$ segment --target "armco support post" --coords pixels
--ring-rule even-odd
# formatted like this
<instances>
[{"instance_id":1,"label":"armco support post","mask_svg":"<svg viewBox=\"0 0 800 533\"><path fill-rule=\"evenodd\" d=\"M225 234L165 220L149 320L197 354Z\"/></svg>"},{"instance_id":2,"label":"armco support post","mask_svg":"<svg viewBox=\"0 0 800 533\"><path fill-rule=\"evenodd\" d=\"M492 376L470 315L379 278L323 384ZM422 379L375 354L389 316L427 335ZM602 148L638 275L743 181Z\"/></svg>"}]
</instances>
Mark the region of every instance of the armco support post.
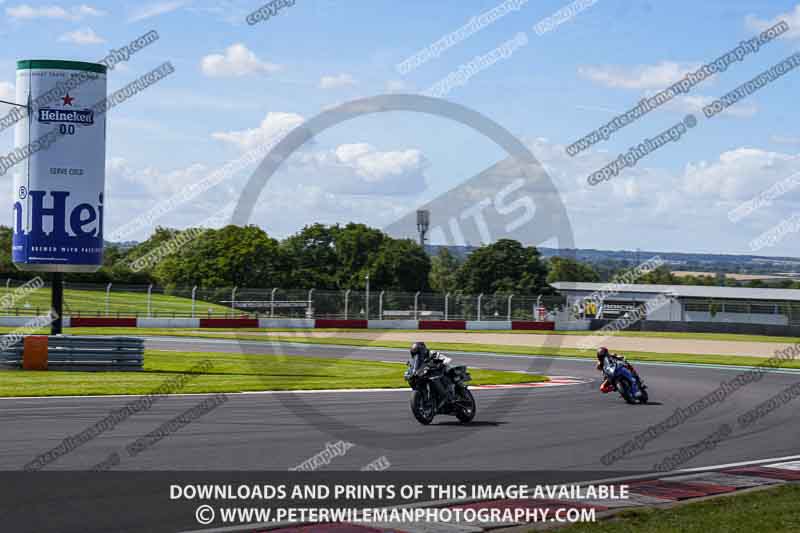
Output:
<instances>
[{"instance_id":1,"label":"armco support post","mask_svg":"<svg viewBox=\"0 0 800 533\"><path fill-rule=\"evenodd\" d=\"M51 302L51 312L54 319L51 324L51 335L58 335L62 334L62 322L63 308L63 272L53 272L52 275Z\"/></svg>"}]
</instances>

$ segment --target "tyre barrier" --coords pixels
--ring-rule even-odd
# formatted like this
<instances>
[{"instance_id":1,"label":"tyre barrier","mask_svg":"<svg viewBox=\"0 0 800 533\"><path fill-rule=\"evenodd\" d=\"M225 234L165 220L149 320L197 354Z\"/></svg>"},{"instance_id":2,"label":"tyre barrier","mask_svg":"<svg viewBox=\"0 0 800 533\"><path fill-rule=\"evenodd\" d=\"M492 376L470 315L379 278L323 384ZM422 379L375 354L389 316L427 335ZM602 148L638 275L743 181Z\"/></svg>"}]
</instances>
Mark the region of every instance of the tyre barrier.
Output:
<instances>
[{"instance_id":1,"label":"tyre barrier","mask_svg":"<svg viewBox=\"0 0 800 533\"><path fill-rule=\"evenodd\" d=\"M0 365L12 368L21 368L27 370L42 370L123 371L138 371L143 369L144 361L144 340L139 338L125 337L94 337L63 335L50 336L44 335L27 335L0 351Z\"/></svg>"}]
</instances>

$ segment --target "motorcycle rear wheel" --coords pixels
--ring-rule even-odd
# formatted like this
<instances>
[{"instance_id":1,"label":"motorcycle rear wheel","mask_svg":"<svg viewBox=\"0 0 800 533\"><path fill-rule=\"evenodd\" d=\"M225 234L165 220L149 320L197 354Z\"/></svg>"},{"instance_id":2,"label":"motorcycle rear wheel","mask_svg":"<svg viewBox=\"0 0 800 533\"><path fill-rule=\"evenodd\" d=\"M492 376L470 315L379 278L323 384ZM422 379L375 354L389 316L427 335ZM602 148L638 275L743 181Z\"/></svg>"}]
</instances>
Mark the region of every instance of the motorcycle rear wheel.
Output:
<instances>
[{"instance_id":1,"label":"motorcycle rear wheel","mask_svg":"<svg viewBox=\"0 0 800 533\"><path fill-rule=\"evenodd\" d=\"M426 405L424 396L421 391L415 390L412 395L410 403L412 413L418 422L424 425L428 425L432 422L435 415L435 411L432 405Z\"/></svg>"},{"instance_id":2,"label":"motorcycle rear wheel","mask_svg":"<svg viewBox=\"0 0 800 533\"><path fill-rule=\"evenodd\" d=\"M472 393L467 389L465 388L458 394L463 397L458 400L457 399L456 416L461 423L469 423L474 419L476 412L476 403Z\"/></svg>"}]
</instances>

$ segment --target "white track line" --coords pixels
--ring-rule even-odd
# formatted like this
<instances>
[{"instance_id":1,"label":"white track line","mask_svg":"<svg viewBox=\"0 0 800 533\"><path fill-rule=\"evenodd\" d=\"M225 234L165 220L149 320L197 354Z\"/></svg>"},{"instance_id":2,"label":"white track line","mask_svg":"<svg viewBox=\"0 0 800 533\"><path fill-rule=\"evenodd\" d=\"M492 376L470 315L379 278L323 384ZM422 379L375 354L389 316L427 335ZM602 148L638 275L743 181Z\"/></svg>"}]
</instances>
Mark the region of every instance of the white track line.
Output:
<instances>
[{"instance_id":1,"label":"white track line","mask_svg":"<svg viewBox=\"0 0 800 533\"><path fill-rule=\"evenodd\" d=\"M261 395L347 393L396 392L409 392L409 387L398 387L396 388L367 388L333 389L257 391L228 392L184 393L168 394L164 397L186 397L207 396L215 394L238 395ZM470 386L469 390L489 390L507 389L527 390L533 388L543 388L574 385L587 383L590 381L577 378L566 378L562 376L554 377L554 382L544 382ZM148 394L138 394L118 395L78 395L56 396L32 396L0 397L0 401L7 400L32 400L69 399L138 398L150 395Z\"/></svg>"}]
</instances>

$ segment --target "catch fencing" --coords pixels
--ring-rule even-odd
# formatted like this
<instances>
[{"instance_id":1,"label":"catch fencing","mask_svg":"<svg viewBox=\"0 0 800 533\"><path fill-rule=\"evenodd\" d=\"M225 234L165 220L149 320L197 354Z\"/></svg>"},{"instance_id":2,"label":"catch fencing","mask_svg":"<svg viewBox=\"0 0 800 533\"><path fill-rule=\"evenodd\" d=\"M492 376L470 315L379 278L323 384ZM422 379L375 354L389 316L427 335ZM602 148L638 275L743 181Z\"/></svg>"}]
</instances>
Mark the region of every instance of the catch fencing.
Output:
<instances>
[{"instance_id":1,"label":"catch fencing","mask_svg":"<svg viewBox=\"0 0 800 533\"><path fill-rule=\"evenodd\" d=\"M468 294L458 291L448 293L406 292L382 290L339 290L227 287L213 288L191 287L163 287L142 285L65 283L64 300L64 315L69 317L160 318L287 318L365 320L466 320L489 321L529 320L540 321L551 320L565 305L564 297L556 295ZM0 316L40 316L48 312L50 305L50 285L46 285L22 298L10 298L14 305L0 308ZM25 281L8 278L4 285L0 282L0 298L15 291Z\"/></svg>"}]
</instances>

